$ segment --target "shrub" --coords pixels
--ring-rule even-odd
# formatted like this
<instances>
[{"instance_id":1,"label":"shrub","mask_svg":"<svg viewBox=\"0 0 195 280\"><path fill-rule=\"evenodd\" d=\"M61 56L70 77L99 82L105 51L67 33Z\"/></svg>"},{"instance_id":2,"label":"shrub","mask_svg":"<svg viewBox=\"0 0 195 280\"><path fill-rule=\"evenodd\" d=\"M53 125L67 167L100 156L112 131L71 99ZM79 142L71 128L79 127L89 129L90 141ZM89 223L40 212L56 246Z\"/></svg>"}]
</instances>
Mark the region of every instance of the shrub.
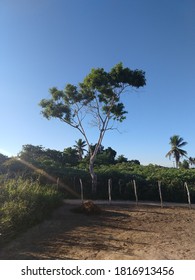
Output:
<instances>
[{"instance_id":1,"label":"shrub","mask_svg":"<svg viewBox=\"0 0 195 280\"><path fill-rule=\"evenodd\" d=\"M33 182L19 178L18 180L9 180L0 186L1 201L0 199L0 244L4 241L9 239L14 236L18 233L37 223L38 223L49 216L53 209L60 205L62 200L61 196L54 187L50 186L42 186L37 182Z\"/></svg>"}]
</instances>

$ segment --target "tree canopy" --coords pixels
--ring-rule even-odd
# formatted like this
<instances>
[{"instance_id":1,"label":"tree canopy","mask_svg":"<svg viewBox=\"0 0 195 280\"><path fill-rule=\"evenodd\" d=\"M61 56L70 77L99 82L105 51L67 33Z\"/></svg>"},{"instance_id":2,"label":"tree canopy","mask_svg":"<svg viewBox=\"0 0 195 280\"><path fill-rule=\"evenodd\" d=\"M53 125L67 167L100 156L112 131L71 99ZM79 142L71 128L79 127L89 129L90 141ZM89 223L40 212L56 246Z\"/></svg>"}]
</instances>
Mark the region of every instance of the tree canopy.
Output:
<instances>
[{"instance_id":1,"label":"tree canopy","mask_svg":"<svg viewBox=\"0 0 195 280\"><path fill-rule=\"evenodd\" d=\"M42 99L40 105L42 108L42 113L44 117L48 119L53 118L57 118L80 131L86 142L90 153L89 168L92 179L92 187L95 191L96 177L93 169L93 165L98 151L106 131L113 129L113 122L110 120L121 122L126 118L127 111L125 110L125 106L121 101L121 95L129 89L143 87L146 83L145 72L141 70L133 70L123 67L123 63L119 63L112 68L108 73L102 68L92 69L90 73L85 77L83 81L76 86L68 83L64 89L65 90L58 90L57 86L50 89L51 99ZM91 118L89 122L98 129L99 133L96 146L93 152L90 148L90 141L86 133L85 120L86 116Z\"/></svg>"}]
</instances>

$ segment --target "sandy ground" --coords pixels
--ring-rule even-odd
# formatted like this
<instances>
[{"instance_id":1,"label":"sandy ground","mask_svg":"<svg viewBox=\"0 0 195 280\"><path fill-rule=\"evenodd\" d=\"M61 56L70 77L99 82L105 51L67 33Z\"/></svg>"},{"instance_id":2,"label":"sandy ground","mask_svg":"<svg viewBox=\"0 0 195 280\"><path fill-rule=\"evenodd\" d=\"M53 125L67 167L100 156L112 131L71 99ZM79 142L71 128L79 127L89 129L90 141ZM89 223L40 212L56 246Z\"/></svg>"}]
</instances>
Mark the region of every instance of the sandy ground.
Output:
<instances>
[{"instance_id":1,"label":"sandy ground","mask_svg":"<svg viewBox=\"0 0 195 280\"><path fill-rule=\"evenodd\" d=\"M65 204L57 210L53 214L50 220L47 220L23 233L0 250L0 260L15 259L21 260L34 259L52 260L59 259L83 260L87 259L94 260L127 260L146 259L152 260L165 259L186 260L195 259L195 209L191 209L180 207L167 207L161 208L156 206L134 205L101 205L102 214L90 216L71 212L75 205Z\"/></svg>"}]
</instances>

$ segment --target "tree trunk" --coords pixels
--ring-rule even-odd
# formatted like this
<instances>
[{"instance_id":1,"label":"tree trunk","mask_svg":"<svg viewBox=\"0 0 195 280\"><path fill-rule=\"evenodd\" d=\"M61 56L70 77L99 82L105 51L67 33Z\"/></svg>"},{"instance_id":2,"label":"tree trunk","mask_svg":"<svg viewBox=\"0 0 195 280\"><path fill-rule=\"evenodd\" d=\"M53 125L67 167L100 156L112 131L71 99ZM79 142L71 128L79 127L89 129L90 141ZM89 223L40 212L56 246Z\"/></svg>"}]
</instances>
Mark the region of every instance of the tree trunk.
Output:
<instances>
[{"instance_id":1,"label":"tree trunk","mask_svg":"<svg viewBox=\"0 0 195 280\"><path fill-rule=\"evenodd\" d=\"M176 154L175 157L176 168L178 169L179 168L180 156Z\"/></svg>"},{"instance_id":2,"label":"tree trunk","mask_svg":"<svg viewBox=\"0 0 195 280\"><path fill-rule=\"evenodd\" d=\"M94 158L90 159L89 167L89 171L92 179L92 194L96 194L97 188L97 176L94 171L94 159L92 159Z\"/></svg>"},{"instance_id":3,"label":"tree trunk","mask_svg":"<svg viewBox=\"0 0 195 280\"><path fill-rule=\"evenodd\" d=\"M98 142L95 147L95 150L92 152L89 145L90 156L89 165L89 170L92 180L92 194L96 194L97 188L97 176L94 171L94 164L97 154L102 142L102 140L104 136L106 129L107 125L105 126L104 124L105 128L103 129L102 129L100 134Z\"/></svg>"}]
</instances>

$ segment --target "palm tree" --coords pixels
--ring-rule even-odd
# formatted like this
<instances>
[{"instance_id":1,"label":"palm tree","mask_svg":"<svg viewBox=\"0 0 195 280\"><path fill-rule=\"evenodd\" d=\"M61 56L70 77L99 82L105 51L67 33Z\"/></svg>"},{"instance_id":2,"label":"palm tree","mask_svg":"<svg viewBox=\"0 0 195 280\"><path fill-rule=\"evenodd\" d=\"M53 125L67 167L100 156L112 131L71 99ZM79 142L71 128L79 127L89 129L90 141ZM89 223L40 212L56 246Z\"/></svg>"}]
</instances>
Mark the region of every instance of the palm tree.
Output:
<instances>
[{"instance_id":1,"label":"palm tree","mask_svg":"<svg viewBox=\"0 0 195 280\"><path fill-rule=\"evenodd\" d=\"M77 140L79 141L75 141L76 145L74 145L74 146L78 153L80 161L81 160L82 160L84 152L85 151L87 150L85 149L84 149L87 144L86 143L86 142L81 139Z\"/></svg>"},{"instance_id":2,"label":"palm tree","mask_svg":"<svg viewBox=\"0 0 195 280\"><path fill-rule=\"evenodd\" d=\"M189 161L190 166L191 165L195 165L195 158L189 157L188 159Z\"/></svg>"},{"instance_id":3,"label":"palm tree","mask_svg":"<svg viewBox=\"0 0 195 280\"><path fill-rule=\"evenodd\" d=\"M171 150L166 154L166 158L167 157L171 158L173 156L175 159L176 164L176 168L180 167L179 166L180 159L182 156L186 156L187 158L187 152L184 150L180 148L184 146L188 143L182 140L184 139L178 135L173 135L170 139Z\"/></svg>"}]
</instances>

